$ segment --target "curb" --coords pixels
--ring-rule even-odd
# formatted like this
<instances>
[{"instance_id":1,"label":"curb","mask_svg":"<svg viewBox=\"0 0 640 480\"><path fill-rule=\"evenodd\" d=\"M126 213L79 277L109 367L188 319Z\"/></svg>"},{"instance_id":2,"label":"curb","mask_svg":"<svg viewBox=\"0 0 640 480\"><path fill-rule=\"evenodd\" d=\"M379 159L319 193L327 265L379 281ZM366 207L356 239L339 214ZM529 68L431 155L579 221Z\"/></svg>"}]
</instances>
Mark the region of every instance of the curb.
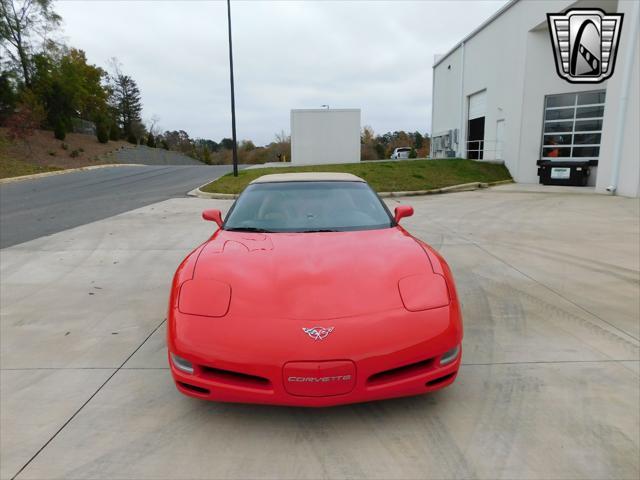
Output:
<instances>
[{"instance_id":1,"label":"curb","mask_svg":"<svg viewBox=\"0 0 640 480\"><path fill-rule=\"evenodd\" d=\"M202 191L201 188L207 185L212 182L208 182L188 192L187 195L188 196L206 199L236 199L240 194L233 194L217 193L215 192L211 193Z\"/></svg>"},{"instance_id":2,"label":"curb","mask_svg":"<svg viewBox=\"0 0 640 480\"><path fill-rule=\"evenodd\" d=\"M479 182L474 182L450 186L437 189L412 191L386 192L378 192L378 196L382 198L413 196L420 196L436 194L451 193L470 191L487 188L493 186L514 183L512 179L487 183ZM188 196L206 199L236 199L239 194L228 194L215 192L211 193L202 191L201 188L211 182L209 182L187 193Z\"/></svg>"},{"instance_id":3,"label":"curb","mask_svg":"<svg viewBox=\"0 0 640 480\"><path fill-rule=\"evenodd\" d=\"M141 164L105 164L103 165L96 165L76 168L68 169L64 169L21 176L4 178L0 179L0 185L5 184L35 179L81 171L85 171L104 168L127 166L146 166Z\"/></svg>"}]
</instances>

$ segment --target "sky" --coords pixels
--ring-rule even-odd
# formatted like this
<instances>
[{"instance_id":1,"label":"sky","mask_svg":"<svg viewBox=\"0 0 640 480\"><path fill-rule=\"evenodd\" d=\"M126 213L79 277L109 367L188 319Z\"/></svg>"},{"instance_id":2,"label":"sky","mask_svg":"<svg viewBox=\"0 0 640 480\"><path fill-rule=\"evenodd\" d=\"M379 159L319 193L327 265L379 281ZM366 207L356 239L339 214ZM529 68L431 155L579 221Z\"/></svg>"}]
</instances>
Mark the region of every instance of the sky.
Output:
<instances>
[{"instance_id":1,"label":"sky","mask_svg":"<svg viewBox=\"0 0 640 480\"><path fill-rule=\"evenodd\" d=\"M430 132L433 55L445 53L505 4L506 0L428 1L231 1L238 140L251 138L258 146L271 142L277 133L290 131L290 110L296 108L320 108L322 104L335 108L361 108L362 126L369 125L378 134L398 130ZM144 121L157 116L162 130L185 130L191 137L218 140L231 136L230 98L226 1L144 1L56 0L54 9L63 17L63 39L71 46L84 50L90 62L108 70L109 58L116 57L122 65L122 71L135 79L142 93Z\"/></svg>"}]
</instances>

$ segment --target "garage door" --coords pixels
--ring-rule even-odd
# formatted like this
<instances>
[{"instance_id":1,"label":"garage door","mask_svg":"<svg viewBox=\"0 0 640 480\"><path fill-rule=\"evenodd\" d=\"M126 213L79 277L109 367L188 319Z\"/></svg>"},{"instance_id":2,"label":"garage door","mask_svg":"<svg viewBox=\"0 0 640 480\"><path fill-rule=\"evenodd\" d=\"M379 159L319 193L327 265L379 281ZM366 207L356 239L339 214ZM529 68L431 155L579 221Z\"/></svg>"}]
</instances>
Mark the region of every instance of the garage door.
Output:
<instances>
[{"instance_id":1,"label":"garage door","mask_svg":"<svg viewBox=\"0 0 640 480\"><path fill-rule=\"evenodd\" d=\"M468 119L471 120L485 116L486 110L486 90L484 90L475 94L474 94L469 97L469 112Z\"/></svg>"}]
</instances>

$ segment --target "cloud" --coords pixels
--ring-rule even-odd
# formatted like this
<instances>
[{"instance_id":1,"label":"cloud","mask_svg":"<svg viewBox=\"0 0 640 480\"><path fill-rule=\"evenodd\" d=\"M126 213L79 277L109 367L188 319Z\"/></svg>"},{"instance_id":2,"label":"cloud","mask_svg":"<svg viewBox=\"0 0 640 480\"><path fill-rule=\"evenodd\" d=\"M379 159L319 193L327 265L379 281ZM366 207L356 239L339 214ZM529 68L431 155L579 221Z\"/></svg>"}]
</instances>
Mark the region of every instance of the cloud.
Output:
<instances>
[{"instance_id":1,"label":"cloud","mask_svg":"<svg viewBox=\"0 0 640 480\"><path fill-rule=\"evenodd\" d=\"M313 108L325 104L338 108L362 108L362 125L370 125L379 133L393 130L430 131L432 65L434 54L444 53L503 5L506 1L322 1L278 2L233 0L232 19L238 136L262 144L270 142L276 132L289 130L289 113L291 108ZM230 136L230 111L226 3L197 1L57 1L55 10L63 16L65 37L70 45L85 50L90 61L106 68L109 57L115 56L122 62L124 71L136 78L143 96L145 119L158 114L162 129L185 129L191 136L217 139Z\"/></svg>"}]
</instances>

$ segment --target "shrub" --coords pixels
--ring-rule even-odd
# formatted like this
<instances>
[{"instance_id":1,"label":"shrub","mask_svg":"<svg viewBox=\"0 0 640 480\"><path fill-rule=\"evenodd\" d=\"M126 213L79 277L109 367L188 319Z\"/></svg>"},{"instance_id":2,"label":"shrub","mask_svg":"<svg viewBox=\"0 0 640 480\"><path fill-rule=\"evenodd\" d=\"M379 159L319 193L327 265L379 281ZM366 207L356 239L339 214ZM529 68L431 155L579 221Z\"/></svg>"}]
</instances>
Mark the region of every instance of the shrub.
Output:
<instances>
[{"instance_id":1,"label":"shrub","mask_svg":"<svg viewBox=\"0 0 640 480\"><path fill-rule=\"evenodd\" d=\"M64 140L66 136L66 130L64 125L62 121L60 120L59 120L55 123L54 128L54 137L59 140Z\"/></svg>"},{"instance_id":2,"label":"shrub","mask_svg":"<svg viewBox=\"0 0 640 480\"><path fill-rule=\"evenodd\" d=\"M416 152L415 148L411 148L409 155L409 158L413 159L417 158L417 150Z\"/></svg>"},{"instance_id":3,"label":"shrub","mask_svg":"<svg viewBox=\"0 0 640 480\"><path fill-rule=\"evenodd\" d=\"M48 151L48 154L51 156L56 156L56 152L54 151Z\"/></svg>"},{"instance_id":4,"label":"shrub","mask_svg":"<svg viewBox=\"0 0 640 480\"><path fill-rule=\"evenodd\" d=\"M116 124L112 123L109 128L109 139L113 141L117 141L120 137L118 128Z\"/></svg>"},{"instance_id":5,"label":"shrub","mask_svg":"<svg viewBox=\"0 0 640 480\"><path fill-rule=\"evenodd\" d=\"M34 94L29 90L25 90L21 96L21 98L14 111L5 121L5 125L8 129L7 136L10 140L22 140L26 142L28 138L33 134L35 129L39 128L41 121L45 118L44 109Z\"/></svg>"},{"instance_id":6,"label":"shrub","mask_svg":"<svg viewBox=\"0 0 640 480\"><path fill-rule=\"evenodd\" d=\"M146 145L149 147L154 148L156 147L155 136L151 133L148 134Z\"/></svg>"},{"instance_id":7,"label":"shrub","mask_svg":"<svg viewBox=\"0 0 640 480\"><path fill-rule=\"evenodd\" d=\"M109 129L106 123L102 122L99 122L96 126L96 135L99 142L105 144L103 143L108 143L109 139Z\"/></svg>"},{"instance_id":8,"label":"shrub","mask_svg":"<svg viewBox=\"0 0 640 480\"><path fill-rule=\"evenodd\" d=\"M138 140L134 134L130 133L127 138L127 141L132 144L136 145L138 144Z\"/></svg>"},{"instance_id":9,"label":"shrub","mask_svg":"<svg viewBox=\"0 0 640 480\"><path fill-rule=\"evenodd\" d=\"M80 151L78 150L74 150L70 152L70 157L75 158L80 156Z\"/></svg>"}]
</instances>

